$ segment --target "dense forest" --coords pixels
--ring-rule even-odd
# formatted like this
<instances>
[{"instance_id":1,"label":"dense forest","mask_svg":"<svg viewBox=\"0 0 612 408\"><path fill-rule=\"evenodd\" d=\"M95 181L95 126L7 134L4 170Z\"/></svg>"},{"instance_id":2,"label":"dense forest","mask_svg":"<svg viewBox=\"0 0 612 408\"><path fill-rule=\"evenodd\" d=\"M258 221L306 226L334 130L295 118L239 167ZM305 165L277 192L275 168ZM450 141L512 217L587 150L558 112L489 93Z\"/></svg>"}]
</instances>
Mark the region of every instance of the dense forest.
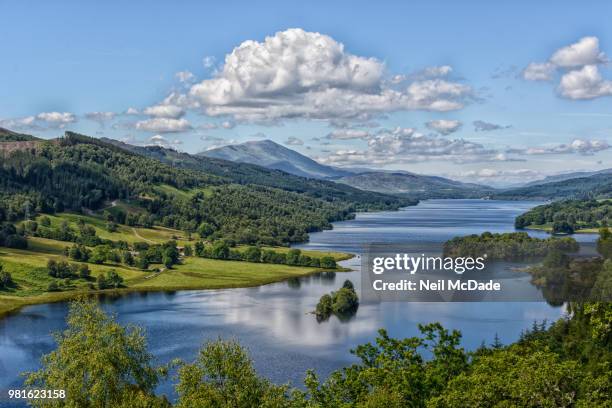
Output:
<instances>
[{"instance_id":1,"label":"dense forest","mask_svg":"<svg viewBox=\"0 0 612 408\"><path fill-rule=\"evenodd\" d=\"M524 228L532 225L537 226L550 224L553 232L559 232L572 233L577 230L581 229L598 228L606 226L612 221L612 200L608 199L598 200L590 199L592 200L570 200L554 202L549 204L538 206L521 215L516 218L515 223L516 228Z\"/></svg>"},{"instance_id":2,"label":"dense forest","mask_svg":"<svg viewBox=\"0 0 612 408\"><path fill-rule=\"evenodd\" d=\"M254 179L238 183L227 176L235 173L228 167L224 175L213 174L201 166L179 166L136 154L100 140L67 132L63 138L37 142L35 148L19 149L3 154L0 160L0 222L6 221L13 222L40 213L54 213L68 210L78 212L98 209L115 199L123 200L147 215L147 223L193 232L205 224L209 230L211 238L226 238L240 243L285 245L306 240L309 232L330 228L333 221L351 218L356 210L395 209L415 202L381 194L368 193L346 186L337 186L332 183L291 176L281 172L272 172L283 176L256 179L257 172L264 174L269 171L255 166ZM272 179L276 180L272 187L264 184ZM128 213L119 218L128 218Z\"/></svg>"},{"instance_id":3,"label":"dense forest","mask_svg":"<svg viewBox=\"0 0 612 408\"><path fill-rule=\"evenodd\" d=\"M572 238L567 237L561 238L552 238L542 239L531 237L526 233L522 232L508 233L495 233L485 232L480 235L475 234L462 237L456 237L446 242L443 247L444 256L457 257L479 257L486 254L489 259L515 260L532 257L543 257L553 250L557 250L565 252L576 252L579 248L578 243Z\"/></svg>"}]
</instances>

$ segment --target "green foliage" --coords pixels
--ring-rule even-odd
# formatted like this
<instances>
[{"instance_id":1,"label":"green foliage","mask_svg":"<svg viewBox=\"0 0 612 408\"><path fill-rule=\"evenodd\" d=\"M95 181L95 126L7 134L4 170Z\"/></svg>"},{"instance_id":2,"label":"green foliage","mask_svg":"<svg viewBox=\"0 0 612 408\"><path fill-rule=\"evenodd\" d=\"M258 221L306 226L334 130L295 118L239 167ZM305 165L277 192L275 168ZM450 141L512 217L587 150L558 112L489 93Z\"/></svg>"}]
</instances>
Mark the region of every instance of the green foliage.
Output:
<instances>
[{"instance_id":1,"label":"green foliage","mask_svg":"<svg viewBox=\"0 0 612 408\"><path fill-rule=\"evenodd\" d=\"M66 399L60 402L51 400L32 400L31 405L38 407L58 406L77 407L165 407L169 405L165 400L154 395L154 389L166 370L152 366L153 356L146 350L146 340L141 329L137 327L122 327L100 309L94 301L80 300L71 303L67 320L68 328L63 332L55 334L57 348L42 358L42 368L35 372L27 373L26 385L31 388L50 389L62 389L66 391Z\"/></svg>"},{"instance_id":2,"label":"green foliage","mask_svg":"<svg viewBox=\"0 0 612 408\"><path fill-rule=\"evenodd\" d=\"M123 286L123 279L117 272L113 270L109 270L106 275L102 274L98 275L97 284L99 289L101 290L115 288L119 288Z\"/></svg>"},{"instance_id":3,"label":"green foliage","mask_svg":"<svg viewBox=\"0 0 612 408\"><path fill-rule=\"evenodd\" d=\"M557 250L565 252L577 252L579 248L578 243L571 237L542 239L530 237L527 233L522 232L495 234L489 232L485 232L479 236L475 234L463 237L456 237L444 243L444 256L455 257L482 257L485 253L489 259L498 259L513 260L531 257L543 257L553 250Z\"/></svg>"},{"instance_id":4,"label":"green foliage","mask_svg":"<svg viewBox=\"0 0 612 408\"><path fill-rule=\"evenodd\" d=\"M288 387L275 385L258 376L246 351L235 341L219 341L206 343L200 351L197 359L194 363L183 365L179 370L179 382L176 387L179 397L176 407L181 408L203 407L236 408L266 407L271 408L290 406L287 394Z\"/></svg>"},{"instance_id":5,"label":"green foliage","mask_svg":"<svg viewBox=\"0 0 612 408\"><path fill-rule=\"evenodd\" d=\"M599 238L597 242L597 250L604 258L608 259L612 259L612 234L607 226L600 229L600 234Z\"/></svg>"},{"instance_id":6,"label":"green foliage","mask_svg":"<svg viewBox=\"0 0 612 408\"><path fill-rule=\"evenodd\" d=\"M321 297L315 309L315 313L319 321L328 319L333 314L342 319L346 319L352 317L356 312L359 306L359 300L353 284L350 280L346 280L343 285L338 291L334 291L330 294L326 294Z\"/></svg>"},{"instance_id":7,"label":"green foliage","mask_svg":"<svg viewBox=\"0 0 612 408\"><path fill-rule=\"evenodd\" d=\"M7 289L12 286L14 285L11 274L3 269L3 265L0 264L0 290Z\"/></svg>"},{"instance_id":8,"label":"green foliage","mask_svg":"<svg viewBox=\"0 0 612 408\"><path fill-rule=\"evenodd\" d=\"M515 227L522 228L532 225L539 225L552 224L554 232L572 234L576 229L597 228L607 226L612 220L612 200L573 200L559 201L544 205L538 206L519 216L515 220Z\"/></svg>"}]
</instances>

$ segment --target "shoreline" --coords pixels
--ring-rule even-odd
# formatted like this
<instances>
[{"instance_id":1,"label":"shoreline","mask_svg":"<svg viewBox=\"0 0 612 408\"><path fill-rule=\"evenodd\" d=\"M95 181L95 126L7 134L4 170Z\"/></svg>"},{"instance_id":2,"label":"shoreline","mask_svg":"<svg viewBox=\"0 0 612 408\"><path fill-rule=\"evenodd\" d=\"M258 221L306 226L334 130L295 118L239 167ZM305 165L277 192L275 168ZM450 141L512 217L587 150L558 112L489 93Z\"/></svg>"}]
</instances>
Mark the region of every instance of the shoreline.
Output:
<instances>
[{"instance_id":1,"label":"shoreline","mask_svg":"<svg viewBox=\"0 0 612 408\"><path fill-rule=\"evenodd\" d=\"M335 269L316 268L302 273L275 278L262 279L257 281L233 284L211 284L175 286L169 287L145 286L127 287L115 289L93 290L80 290L61 292L46 292L40 295L19 297L21 296L12 296L0 295L0 320L20 311L24 307L36 305L64 302L83 296L97 295L117 295L121 296L133 293L166 292L186 291L219 290L224 290L248 288L264 286L271 284L283 282L293 278L300 278L326 272L349 272L353 270L349 268L339 267ZM339 261L344 261L354 258L356 254L347 254L347 256Z\"/></svg>"}]
</instances>

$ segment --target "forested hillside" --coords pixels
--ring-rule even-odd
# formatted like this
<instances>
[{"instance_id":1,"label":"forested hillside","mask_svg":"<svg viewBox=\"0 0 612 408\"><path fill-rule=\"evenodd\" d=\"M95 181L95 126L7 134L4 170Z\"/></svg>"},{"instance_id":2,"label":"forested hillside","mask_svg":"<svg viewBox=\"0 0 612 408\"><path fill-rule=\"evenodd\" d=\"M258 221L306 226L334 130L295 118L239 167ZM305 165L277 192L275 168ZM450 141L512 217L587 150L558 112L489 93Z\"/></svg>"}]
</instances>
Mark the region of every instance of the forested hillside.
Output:
<instances>
[{"instance_id":1,"label":"forested hillside","mask_svg":"<svg viewBox=\"0 0 612 408\"><path fill-rule=\"evenodd\" d=\"M586 177L582 177L548 183L516 188L500 192L493 194L492 198L497 199L580 199L603 198L608 198L612 196L612 173L602 173Z\"/></svg>"},{"instance_id":2,"label":"forested hillside","mask_svg":"<svg viewBox=\"0 0 612 408\"><path fill-rule=\"evenodd\" d=\"M550 229L554 232L561 232L570 233L581 230L590 229L596 229L604 226L608 226L612 221L612 200L609 199L605 200L570 200L554 202L550 204L538 206L521 215L516 218L515 225L518 228L533 227L546 227Z\"/></svg>"},{"instance_id":3,"label":"forested hillside","mask_svg":"<svg viewBox=\"0 0 612 408\"><path fill-rule=\"evenodd\" d=\"M366 193L356 189L287 175L281 172L269 172L256 166L231 168L229 163L221 161L205 166L209 159L200 162L191 156L173 152L178 160L158 160L133 153L100 140L68 132L65 137L51 141L36 142L35 148L19 149L3 155L0 168L0 221L15 221L39 212L50 213L70 210L79 212L96 209L114 200L125 200L132 206L149 215L147 222L191 232L205 224L214 238L224 238L246 243L285 244L306 240L308 232L329 228L331 222L352 217L355 210L366 209L393 209L411 202L389 196Z\"/></svg>"}]
</instances>

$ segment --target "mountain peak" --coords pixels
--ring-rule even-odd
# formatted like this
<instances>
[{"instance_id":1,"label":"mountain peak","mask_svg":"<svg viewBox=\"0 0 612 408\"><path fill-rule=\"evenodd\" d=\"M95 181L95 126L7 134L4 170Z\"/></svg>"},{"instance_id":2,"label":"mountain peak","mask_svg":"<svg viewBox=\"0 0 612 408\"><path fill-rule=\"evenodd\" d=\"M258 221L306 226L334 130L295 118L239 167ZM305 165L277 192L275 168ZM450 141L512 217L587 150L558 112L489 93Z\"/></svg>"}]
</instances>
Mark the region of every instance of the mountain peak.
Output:
<instances>
[{"instance_id":1,"label":"mountain peak","mask_svg":"<svg viewBox=\"0 0 612 408\"><path fill-rule=\"evenodd\" d=\"M313 178L334 178L341 177L348 174L346 171L329 166L323 165L304 155L266 138L265 140L248 141L240 144L229 145L209 150L200 153L198 155L238 162L250 163L273 169L281 170L299 176Z\"/></svg>"}]
</instances>

